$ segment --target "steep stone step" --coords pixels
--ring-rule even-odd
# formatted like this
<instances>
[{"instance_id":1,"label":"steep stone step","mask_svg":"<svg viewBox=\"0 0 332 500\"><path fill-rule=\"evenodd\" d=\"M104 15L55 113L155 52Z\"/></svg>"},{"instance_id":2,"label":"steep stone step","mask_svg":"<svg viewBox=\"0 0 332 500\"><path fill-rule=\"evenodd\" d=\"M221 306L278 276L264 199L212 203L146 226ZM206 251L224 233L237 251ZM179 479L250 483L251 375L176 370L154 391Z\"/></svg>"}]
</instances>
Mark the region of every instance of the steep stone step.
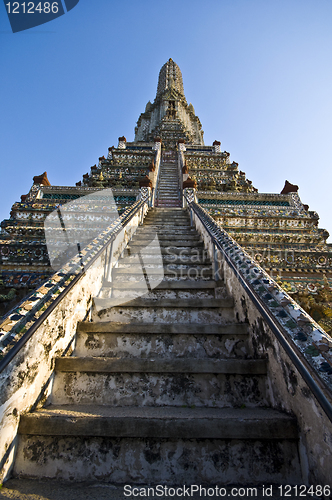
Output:
<instances>
[{"instance_id":1,"label":"steep stone step","mask_svg":"<svg viewBox=\"0 0 332 500\"><path fill-rule=\"evenodd\" d=\"M127 358L155 359L159 358L168 359L185 358L196 359L199 363L200 359L220 359L233 358L246 359L250 357L250 351L248 343L248 332L235 327L239 325L230 326L221 333L215 334L210 331L206 333L200 332L198 327L194 336L190 328L186 328L186 333L176 332L167 333L164 328L160 333L149 332L149 327L141 332L135 332L135 324L133 328L134 333L128 332L128 328L123 331L113 332L105 331L92 332L78 331L74 352L74 356L116 357Z\"/></svg>"},{"instance_id":2,"label":"steep stone step","mask_svg":"<svg viewBox=\"0 0 332 500\"><path fill-rule=\"evenodd\" d=\"M187 247L195 248L199 247L203 248L204 246L203 242L199 240L192 241L182 240L177 240L176 244L175 246L174 240L167 240L161 239L159 242L160 247L165 247L173 248L176 247L180 248ZM128 247L128 248L141 247L142 249L142 244L139 244L139 242L132 241ZM159 248L159 247L155 247L155 248Z\"/></svg>"},{"instance_id":3,"label":"steep stone step","mask_svg":"<svg viewBox=\"0 0 332 500\"><path fill-rule=\"evenodd\" d=\"M214 290L217 286L221 286L221 284L214 281L192 280L191 281L185 280L172 281L166 280L162 280L154 289L154 291L161 290L190 290L192 291L209 289ZM120 290L128 286L128 281L124 282L104 282L103 287L106 288L111 287L114 289L118 289ZM141 281L131 282L132 287L142 288L142 285L144 285L144 289L146 285L145 279L143 283Z\"/></svg>"},{"instance_id":4,"label":"steep stone step","mask_svg":"<svg viewBox=\"0 0 332 500\"><path fill-rule=\"evenodd\" d=\"M167 183L162 183L164 184L159 184L158 193L158 195L161 195L165 193L168 194L179 196L178 187L177 185L170 189L167 185Z\"/></svg>"},{"instance_id":5,"label":"steep stone step","mask_svg":"<svg viewBox=\"0 0 332 500\"><path fill-rule=\"evenodd\" d=\"M164 234L176 234L181 232L185 234L194 234L198 235L195 229L196 228L188 227L188 225L184 225L179 228L176 226L172 226L172 227L169 225L167 226L163 224L156 224L154 225L145 225L138 228L134 236L141 233L152 233L156 232Z\"/></svg>"},{"instance_id":6,"label":"steep stone step","mask_svg":"<svg viewBox=\"0 0 332 500\"><path fill-rule=\"evenodd\" d=\"M162 257L163 255L196 256L200 256L202 257L207 255L207 251L205 250L203 242L200 242L195 246L182 247L178 246L164 246L160 245L156 246L149 245L149 252L153 250L153 252L157 251L161 253ZM146 245L142 244L138 245L132 241L126 248L123 253L124 256L132 256L135 252L142 251L147 252Z\"/></svg>"},{"instance_id":7,"label":"steep stone step","mask_svg":"<svg viewBox=\"0 0 332 500\"><path fill-rule=\"evenodd\" d=\"M165 201L163 202L170 201L177 202L179 201L179 197L178 194L174 193L162 192L162 191L158 193L158 200L161 201Z\"/></svg>"},{"instance_id":8,"label":"steep stone step","mask_svg":"<svg viewBox=\"0 0 332 500\"><path fill-rule=\"evenodd\" d=\"M213 408L236 407L266 407L269 403L266 384L266 368L262 360L229 359L225 360L182 358L168 359L140 359L126 357L122 359L108 357L104 358L91 357L81 362L81 358L73 359L71 363L56 363L56 370L50 402L54 404L92 404L118 406L145 406L150 407L189 406ZM253 362L252 366L239 365L249 361ZM223 361L228 362L226 366L221 365Z\"/></svg>"},{"instance_id":9,"label":"steep stone step","mask_svg":"<svg viewBox=\"0 0 332 500\"><path fill-rule=\"evenodd\" d=\"M126 303L130 300L138 298L145 298L160 302L164 299L181 300L196 299L212 299L216 298L216 290L219 296L222 296L221 290L226 295L223 289L217 289L219 290L209 288L203 289L180 288L170 289L158 289L154 286L153 282L149 282L151 290L149 291L145 278L142 278L139 283L135 282L130 279L121 281L121 287L103 287L98 298L109 299L118 301L117 305ZM117 300L121 297L121 303Z\"/></svg>"},{"instance_id":10,"label":"steep stone step","mask_svg":"<svg viewBox=\"0 0 332 500\"><path fill-rule=\"evenodd\" d=\"M79 332L90 332L133 333L140 333L145 334L149 333L154 334L188 334L195 335L199 334L206 335L228 335L233 334L242 335L247 334L248 325L246 323L214 324L203 324L173 323L169 324L147 323L143 324L139 323L105 322L101 323L97 322L80 322L77 327Z\"/></svg>"},{"instance_id":11,"label":"steep stone step","mask_svg":"<svg viewBox=\"0 0 332 500\"><path fill-rule=\"evenodd\" d=\"M195 255L190 256L186 256L174 254L162 254L162 261L165 267L166 266L171 264L176 265L188 265L188 264L200 266L206 266L211 265L211 260L203 257L203 258L198 257ZM144 262L149 264L160 263L160 255L150 254L144 252ZM138 256L134 254L135 255L129 256L131 255L126 256L122 259L119 259L118 263L122 268L122 264L137 264Z\"/></svg>"},{"instance_id":12,"label":"steep stone step","mask_svg":"<svg viewBox=\"0 0 332 500\"><path fill-rule=\"evenodd\" d=\"M173 216L174 215L181 214L188 215L187 209L183 208L169 209L168 208L162 209L152 207L149 211L148 214L148 215L168 213Z\"/></svg>"},{"instance_id":13,"label":"steep stone step","mask_svg":"<svg viewBox=\"0 0 332 500\"><path fill-rule=\"evenodd\" d=\"M148 436L144 438L92 436L32 436L28 434L21 434L14 470L15 475L37 479L44 478L57 479L57 481L87 481L126 485L153 485L162 484L171 487L175 485L218 485L237 484L241 485L264 484L303 484L298 458L297 440L288 438L279 440L263 439L222 439L193 437L189 439L179 438L153 438Z\"/></svg>"},{"instance_id":14,"label":"steep stone step","mask_svg":"<svg viewBox=\"0 0 332 500\"><path fill-rule=\"evenodd\" d=\"M130 301L125 304L129 307L135 307L144 308L148 307L159 308L199 308L228 308L233 307L234 303L233 299L230 298L226 299L201 298L195 299L192 298L188 299L168 299L166 298L161 301L157 299L152 299L148 297L141 297ZM112 298L94 298L94 304L97 309L104 309L107 307L112 307Z\"/></svg>"},{"instance_id":15,"label":"steep stone step","mask_svg":"<svg viewBox=\"0 0 332 500\"><path fill-rule=\"evenodd\" d=\"M31 414L22 415L18 433L23 434L43 436L86 436L180 438L187 439L197 438L214 439L272 439L297 439L297 429L296 420L291 416L266 408L247 408L241 409L225 408L221 409L209 408L143 407L111 407L86 405L82 406L69 405L63 406L52 405Z\"/></svg>"},{"instance_id":16,"label":"steep stone step","mask_svg":"<svg viewBox=\"0 0 332 500\"><path fill-rule=\"evenodd\" d=\"M211 265L194 265L196 264L187 265L183 263L179 264L170 264L157 266L152 264L145 264L145 270L148 275L157 275L162 277L168 275L175 276L186 276L192 279L198 278L207 279L212 277ZM114 280L119 278L119 276L129 275L142 274L142 267L139 265L128 264L127 266L119 261L119 266L113 270L113 274Z\"/></svg>"},{"instance_id":17,"label":"steep stone step","mask_svg":"<svg viewBox=\"0 0 332 500\"><path fill-rule=\"evenodd\" d=\"M167 201L157 200L157 205L161 207L177 207L181 206L181 201Z\"/></svg>"},{"instance_id":18,"label":"steep stone step","mask_svg":"<svg viewBox=\"0 0 332 500\"><path fill-rule=\"evenodd\" d=\"M170 231L172 227L179 230L179 226L185 230L189 230L193 229L190 225L189 221L178 219L174 221L170 220L168 217L164 219L166 220L154 218L148 219L144 219L144 223L143 228L149 229L153 229L153 227L155 227L160 230L164 229Z\"/></svg>"},{"instance_id":19,"label":"steep stone step","mask_svg":"<svg viewBox=\"0 0 332 500\"><path fill-rule=\"evenodd\" d=\"M167 223L167 222L171 223L175 223L180 221L184 223L185 225L190 226L190 220L187 215L186 217L179 214L179 215L173 217L166 213L167 214L162 214L153 216L149 216L148 213L143 221L154 221L162 223Z\"/></svg>"},{"instance_id":20,"label":"steep stone step","mask_svg":"<svg viewBox=\"0 0 332 500\"><path fill-rule=\"evenodd\" d=\"M265 359L246 360L228 359L201 359L199 363L195 360L185 358L181 359L169 360L163 358L151 359L137 359L100 357L70 357L55 358L55 368L56 372L63 372L122 373L168 373L173 374L177 373L186 374L220 374L261 375L266 374L266 366L267 364Z\"/></svg>"},{"instance_id":21,"label":"steep stone step","mask_svg":"<svg viewBox=\"0 0 332 500\"><path fill-rule=\"evenodd\" d=\"M174 232L171 236L173 241L173 244L179 240L179 241L183 241L184 237L187 241L199 242L200 240L200 236L186 233L184 234L178 234ZM148 240L149 233L145 233L145 234L143 232L135 234L135 242L139 242L142 240ZM159 241L169 241L170 239L170 233L164 235L161 231L160 233L159 231L158 236Z\"/></svg>"},{"instance_id":22,"label":"steep stone step","mask_svg":"<svg viewBox=\"0 0 332 500\"><path fill-rule=\"evenodd\" d=\"M175 187L170 189L167 185L167 182L163 183L160 183L159 185L158 194L162 194L164 193L169 194L173 194L178 196L178 188L176 185Z\"/></svg>"},{"instance_id":23,"label":"steep stone step","mask_svg":"<svg viewBox=\"0 0 332 500\"><path fill-rule=\"evenodd\" d=\"M168 215L164 215L162 216L150 217L146 216L144 220L144 222L150 222L154 221L157 224L162 224L166 223L173 224L180 222L181 222L188 228L190 228L190 220L181 216L175 217L177 218L172 218Z\"/></svg>"},{"instance_id":24,"label":"steep stone step","mask_svg":"<svg viewBox=\"0 0 332 500\"><path fill-rule=\"evenodd\" d=\"M173 229L176 231L185 231L189 233L195 232L195 229L189 226L187 222L184 222L176 224L168 220L164 221L156 221L156 219L153 219L144 221L144 226L140 227L137 231L141 231L143 230L148 232L148 231L152 232L154 229L158 231L162 231L170 233Z\"/></svg>"},{"instance_id":25,"label":"steep stone step","mask_svg":"<svg viewBox=\"0 0 332 500\"><path fill-rule=\"evenodd\" d=\"M164 324L176 322L183 323L190 323L205 324L209 322L223 324L228 324L234 321L234 313L233 308L206 308L184 309L178 308L178 309L162 307L144 307L138 308L125 305L121 305L110 308L102 309L98 311L92 309L92 317L93 321L111 321L128 323L132 321L134 323L140 322L145 323L152 322Z\"/></svg>"}]
</instances>

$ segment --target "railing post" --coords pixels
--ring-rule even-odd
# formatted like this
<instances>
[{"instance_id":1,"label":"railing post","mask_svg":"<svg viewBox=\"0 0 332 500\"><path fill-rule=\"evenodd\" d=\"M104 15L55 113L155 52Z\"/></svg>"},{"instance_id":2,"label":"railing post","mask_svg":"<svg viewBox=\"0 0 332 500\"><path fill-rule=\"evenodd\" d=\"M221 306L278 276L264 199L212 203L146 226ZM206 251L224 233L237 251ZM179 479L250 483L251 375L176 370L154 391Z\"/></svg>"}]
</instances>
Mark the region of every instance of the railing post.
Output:
<instances>
[{"instance_id":1,"label":"railing post","mask_svg":"<svg viewBox=\"0 0 332 500\"><path fill-rule=\"evenodd\" d=\"M213 267L214 279L217 281L219 281L219 274L218 255L218 250L216 245L213 241Z\"/></svg>"},{"instance_id":2,"label":"railing post","mask_svg":"<svg viewBox=\"0 0 332 500\"><path fill-rule=\"evenodd\" d=\"M112 240L109 249L109 254L108 259L106 255L105 264L105 281L108 282L112 281L112 274L111 276L112 266L113 246L114 240Z\"/></svg>"}]
</instances>

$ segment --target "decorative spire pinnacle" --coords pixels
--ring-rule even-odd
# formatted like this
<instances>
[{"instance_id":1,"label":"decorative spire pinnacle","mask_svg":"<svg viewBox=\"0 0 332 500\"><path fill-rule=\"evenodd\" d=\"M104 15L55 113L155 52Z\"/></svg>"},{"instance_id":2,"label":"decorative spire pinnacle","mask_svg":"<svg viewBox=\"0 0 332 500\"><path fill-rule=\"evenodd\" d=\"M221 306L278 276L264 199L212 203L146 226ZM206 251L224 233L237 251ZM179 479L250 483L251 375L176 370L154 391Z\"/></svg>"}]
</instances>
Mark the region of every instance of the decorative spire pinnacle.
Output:
<instances>
[{"instance_id":1,"label":"decorative spire pinnacle","mask_svg":"<svg viewBox=\"0 0 332 500\"><path fill-rule=\"evenodd\" d=\"M181 71L178 65L170 58L162 67L159 74L159 78L158 82L156 98L160 96L168 89L174 89L180 93L180 94L184 95L183 80Z\"/></svg>"}]
</instances>

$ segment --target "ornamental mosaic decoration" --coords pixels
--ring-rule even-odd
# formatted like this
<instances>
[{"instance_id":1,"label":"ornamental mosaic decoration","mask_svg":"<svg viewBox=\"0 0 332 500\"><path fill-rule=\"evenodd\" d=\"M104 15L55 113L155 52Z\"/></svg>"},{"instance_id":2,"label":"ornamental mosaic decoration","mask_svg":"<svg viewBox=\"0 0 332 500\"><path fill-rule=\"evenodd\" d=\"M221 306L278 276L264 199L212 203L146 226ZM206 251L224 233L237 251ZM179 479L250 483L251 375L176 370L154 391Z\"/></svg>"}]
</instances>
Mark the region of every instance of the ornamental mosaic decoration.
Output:
<instances>
[{"instance_id":1,"label":"ornamental mosaic decoration","mask_svg":"<svg viewBox=\"0 0 332 500\"><path fill-rule=\"evenodd\" d=\"M258 206L290 206L290 203L286 201L275 201L253 200L235 200L213 199L209 199L199 198L198 202L202 205L235 205L244 206L248 205L253 206L251 205Z\"/></svg>"},{"instance_id":2,"label":"ornamental mosaic decoration","mask_svg":"<svg viewBox=\"0 0 332 500\"><path fill-rule=\"evenodd\" d=\"M305 310L300 307L284 289L280 287L248 253L225 231L212 219L207 212L197 204L191 203L190 208L198 215L209 232L216 240L243 279L255 292L264 305L285 331L292 342L301 353L316 373L318 377L322 379L328 387L332 390L332 340L320 325L314 321ZM324 291L326 300L332 300L332 288L325 279Z\"/></svg>"}]
</instances>

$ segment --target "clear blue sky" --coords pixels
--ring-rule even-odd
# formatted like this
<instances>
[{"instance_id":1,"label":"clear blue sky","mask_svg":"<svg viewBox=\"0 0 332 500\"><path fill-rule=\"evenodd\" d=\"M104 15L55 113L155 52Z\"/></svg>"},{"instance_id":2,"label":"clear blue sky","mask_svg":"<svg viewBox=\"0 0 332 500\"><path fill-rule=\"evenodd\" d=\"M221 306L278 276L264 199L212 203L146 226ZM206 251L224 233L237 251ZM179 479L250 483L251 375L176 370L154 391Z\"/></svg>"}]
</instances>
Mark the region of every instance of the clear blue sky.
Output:
<instances>
[{"instance_id":1,"label":"clear blue sky","mask_svg":"<svg viewBox=\"0 0 332 500\"><path fill-rule=\"evenodd\" d=\"M332 140L332 0L153 0L132 0L117 2L110 0L80 0L79 4L67 14L50 23L12 35L4 4L0 4L1 131L0 138L1 199L0 220L8 217L11 205L30 190L33 176L47 171L50 182L55 185L74 185L122 135L133 141L135 124L147 101L155 98L158 74L161 67L171 56L182 69L186 99L192 103L205 131L205 144L211 144L215 139L222 140L222 150L227 150L260 192L280 192L286 179L299 186L300 198L321 216L320 226L332 232L331 210L332 206Z\"/></svg>"}]
</instances>

